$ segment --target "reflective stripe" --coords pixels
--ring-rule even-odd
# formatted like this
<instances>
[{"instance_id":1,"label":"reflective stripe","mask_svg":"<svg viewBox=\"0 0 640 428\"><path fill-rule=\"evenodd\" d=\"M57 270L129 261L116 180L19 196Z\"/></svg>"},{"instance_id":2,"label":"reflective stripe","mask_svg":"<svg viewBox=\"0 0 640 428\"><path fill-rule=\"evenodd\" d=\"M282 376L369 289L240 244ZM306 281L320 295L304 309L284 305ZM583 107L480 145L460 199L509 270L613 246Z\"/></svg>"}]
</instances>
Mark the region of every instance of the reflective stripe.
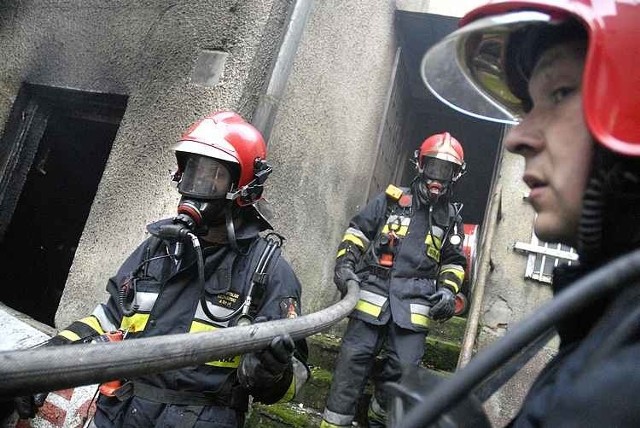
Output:
<instances>
[{"instance_id":1,"label":"reflective stripe","mask_svg":"<svg viewBox=\"0 0 640 428\"><path fill-rule=\"evenodd\" d=\"M441 237L430 235L432 234L427 234L426 238L425 239L425 243L429 246L434 246L438 249L440 249L442 245Z\"/></svg>"},{"instance_id":2,"label":"reflective stripe","mask_svg":"<svg viewBox=\"0 0 640 428\"><path fill-rule=\"evenodd\" d=\"M61 336L67 339L72 342L74 342L80 340L80 336L79 336L75 333L69 330L63 330L56 335Z\"/></svg>"},{"instance_id":3,"label":"reflective stripe","mask_svg":"<svg viewBox=\"0 0 640 428\"><path fill-rule=\"evenodd\" d=\"M324 426L337 427L350 427L354 417L354 415L348 415L337 413L325 408L323 415L323 424L326 420L326 422L331 425L326 425Z\"/></svg>"},{"instance_id":4,"label":"reflective stripe","mask_svg":"<svg viewBox=\"0 0 640 428\"><path fill-rule=\"evenodd\" d=\"M117 326L113 323L111 321L107 315L105 311L104 306L100 303L94 310L92 314L98 321L104 330L105 331L113 331L117 330Z\"/></svg>"},{"instance_id":5,"label":"reflective stripe","mask_svg":"<svg viewBox=\"0 0 640 428\"><path fill-rule=\"evenodd\" d=\"M360 289L359 294L359 300L356 305L355 309L374 317L378 317L382 311L382 309L388 298L367 290Z\"/></svg>"},{"instance_id":6,"label":"reflective stripe","mask_svg":"<svg viewBox=\"0 0 640 428\"><path fill-rule=\"evenodd\" d=\"M139 306L136 312L151 312L152 309L156 301L159 294L158 293L144 292L138 291L135 295L135 303Z\"/></svg>"},{"instance_id":7,"label":"reflective stripe","mask_svg":"<svg viewBox=\"0 0 640 428\"><path fill-rule=\"evenodd\" d=\"M424 327L428 327L429 325L429 320L426 316L418 314L411 314L411 323L417 325L423 326Z\"/></svg>"},{"instance_id":8,"label":"reflective stripe","mask_svg":"<svg viewBox=\"0 0 640 428\"><path fill-rule=\"evenodd\" d=\"M204 364L217 367L234 368L238 367L241 359L240 355L236 356L228 357L217 360L214 360ZM191 324L189 331L189 333L193 333L195 334L205 332L209 332L214 331L219 329L218 327L207 324L194 320Z\"/></svg>"},{"instance_id":9,"label":"reflective stripe","mask_svg":"<svg viewBox=\"0 0 640 428\"><path fill-rule=\"evenodd\" d=\"M229 325L229 320L225 321L216 321L208 317L204 311L202 306L202 302L199 302L198 307L194 316L194 319L206 322L213 323L220 327L225 327ZM221 318L225 317L231 314L235 310L224 307L219 306L207 301L207 307L209 311L213 316Z\"/></svg>"},{"instance_id":10,"label":"reflective stripe","mask_svg":"<svg viewBox=\"0 0 640 428\"><path fill-rule=\"evenodd\" d=\"M343 242L351 242L364 250L369 244L369 240L367 238L359 229L355 228L349 227L346 231L343 237Z\"/></svg>"},{"instance_id":11,"label":"reflective stripe","mask_svg":"<svg viewBox=\"0 0 640 428\"><path fill-rule=\"evenodd\" d=\"M293 357L292 359L293 371L293 377L288 389L283 398L278 401L282 403L292 401L299 392L302 387L307 381L309 376L309 372L304 364L300 362L297 358Z\"/></svg>"},{"instance_id":12,"label":"reflective stripe","mask_svg":"<svg viewBox=\"0 0 640 428\"><path fill-rule=\"evenodd\" d=\"M424 316L428 316L430 309L431 308L427 305L419 304L410 304L410 312L412 313L424 315Z\"/></svg>"},{"instance_id":13,"label":"reflective stripe","mask_svg":"<svg viewBox=\"0 0 640 428\"><path fill-rule=\"evenodd\" d=\"M447 279L446 279L441 282L445 285L448 285L452 290L454 293L458 293L459 291L459 285L455 282L451 280Z\"/></svg>"},{"instance_id":14,"label":"reflective stripe","mask_svg":"<svg viewBox=\"0 0 640 428\"><path fill-rule=\"evenodd\" d=\"M446 264L448 265L443 265L440 270L440 275L444 274L445 273L451 273L457 277L460 281L461 282L464 280L465 272L462 266L453 264Z\"/></svg>"},{"instance_id":15,"label":"reflective stripe","mask_svg":"<svg viewBox=\"0 0 640 428\"><path fill-rule=\"evenodd\" d=\"M122 319L120 328L123 330L127 330L131 332L139 332L144 330L149 318L149 314L139 314L137 313L131 316L126 316Z\"/></svg>"},{"instance_id":16,"label":"reflective stripe","mask_svg":"<svg viewBox=\"0 0 640 428\"><path fill-rule=\"evenodd\" d=\"M428 316L430 309L429 305L417 304L410 304L411 319L411 323L425 327L429 326L429 322Z\"/></svg>"},{"instance_id":17,"label":"reflective stripe","mask_svg":"<svg viewBox=\"0 0 640 428\"><path fill-rule=\"evenodd\" d=\"M336 258L338 258L342 256L346 253L346 248L344 248L339 250L336 256Z\"/></svg>"},{"instance_id":18,"label":"reflective stripe","mask_svg":"<svg viewBox=\"0 0 640 428\"><path fill-rule=\"evenodd\" d=\"M382 230L381 234L386 234L392 231L399 236L406 236L412 218L405 216L400 216L393 214L388 218L386 223Z\"/></svg>"},{"instance_id":19,"label":"reflective stripe","mask_svg":"<svg viewBox=\"0 0 640 428\"><path fill-rule=\"evenodd\" d=\"M380 314L382 309L381 307L370 303L360 299L356 305L355 309L372 316L377 318Z\"/></svg>"},{"instance_id":20,"label":"reflective stripe","mask_svg":"<svg viewBox=\"0 0 640 428\"><path fill-rule=\"evenodd\" d=\"M79 322L80 322L88 326L92 329L99 334L101 334L105 333L98 319L94 316L90 316L79 320ZM114 329L112 330L108 330L111 331L116 330Z\"/></svg>"},{"instance_id":21,"label":"reflective stripe","mask_svg":"<svg viewBox=\"0 0 640 428\"><path fill-rule=\"evenodd\" d=\"M360 289L359 294L359 299L369 302L377 306L381 307L387 302L387 297L383 296L367 290Z\"/></svg>"}]
</instances>

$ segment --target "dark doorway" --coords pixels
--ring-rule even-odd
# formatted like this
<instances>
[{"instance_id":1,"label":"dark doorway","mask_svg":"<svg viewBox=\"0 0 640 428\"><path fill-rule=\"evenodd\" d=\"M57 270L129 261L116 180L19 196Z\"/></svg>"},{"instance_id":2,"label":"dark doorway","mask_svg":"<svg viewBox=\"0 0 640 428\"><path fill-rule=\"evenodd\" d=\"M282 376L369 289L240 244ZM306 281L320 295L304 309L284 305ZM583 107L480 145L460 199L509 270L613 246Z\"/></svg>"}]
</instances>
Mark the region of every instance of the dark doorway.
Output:
<instances>
[{"instance_id":1,"label":"dark doorway","mask_svg":"<svg viewBox=\"0 0 640 428\"><path fill-rule=\"evenodd\" d=\"M54 325L54 318L76 250L126 105L126 96L89 93L29 85L25 85L16 102L2 142L0 156L11 148L14 154L12 162L5 162L0 190L4 190L0 203L3 213L0 229L0 259L4 268L0 271L0 300L7 305L49 325ZM29 123L24 123L25 114L31 116ZM11 210L10 218L4 209Z\"/></svg>"},{"instance_id":2,"label":"dark doorway","mask_svg":"<svg viewBox=\"0 0 640 428\"><path fill-rule=\"evenodd\" d=\"M397 53L383 120L379 131L378 154L369 189L369 199L384 190L389 183L408 187L415 176L414 152L427 136L447 131L459 140L464 148L468 173L455 185L453 199L464 204L462 215L465 223L479 225L483 223L504 130L503 125L471 118L450 108L431 95L422 81L419 69L423 55L430 47L457 28L458 18L397 10L395 18L399 49Z\"/></svg>"}]
</instances>

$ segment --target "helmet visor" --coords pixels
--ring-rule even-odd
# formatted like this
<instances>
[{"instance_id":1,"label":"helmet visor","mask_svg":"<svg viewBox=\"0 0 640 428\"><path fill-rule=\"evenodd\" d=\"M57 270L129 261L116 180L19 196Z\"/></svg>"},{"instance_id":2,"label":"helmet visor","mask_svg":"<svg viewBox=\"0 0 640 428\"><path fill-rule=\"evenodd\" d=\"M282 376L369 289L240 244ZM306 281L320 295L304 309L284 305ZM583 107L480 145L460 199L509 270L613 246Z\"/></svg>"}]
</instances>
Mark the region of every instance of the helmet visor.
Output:
<instances>
[{"instance_id":1,"label":"helmet visor","mask_svg":"<svg viewBox=\"0 0 640 428\"><path fill-rule=\"evenodd\" d=\"M436 157L423 157L423 166L422 175L424 180L436 180L444 182L448 182L453 180L460 170L460 166L454 163L437 158Z\"/></svg>"},{"instance_id":2,"label":"helmet visor","mask_svg":"<svg viewBox=\"0 0 640 428\"><path fill-rule=\"evenodd\" d=\"M230 170L222 163L212 158L201 156L189 156L186 161L183 173L180 181L178 187L179 192L184 195L204 199L216 199L224 197L231 187L232 181Z\"/></svg>"},{"instance_id":3,"label":"helmet visor","mask_svg":"<svg viewBox=\"0 0 640 428\"><path fill-rule=\"evenodd\" d=\"M478 118L503 123L516 124L525 111L523 101L514 95L508 85L505 61L509 37L513 32L533 24L547 24L552 22L551 16L544 13L532 11L522 11L483 18L471 23L452 33L428 51L422 59L421 68L421 76L427 87L436 97L449 106L465 114Z\"/></svg>"}]
</instances>

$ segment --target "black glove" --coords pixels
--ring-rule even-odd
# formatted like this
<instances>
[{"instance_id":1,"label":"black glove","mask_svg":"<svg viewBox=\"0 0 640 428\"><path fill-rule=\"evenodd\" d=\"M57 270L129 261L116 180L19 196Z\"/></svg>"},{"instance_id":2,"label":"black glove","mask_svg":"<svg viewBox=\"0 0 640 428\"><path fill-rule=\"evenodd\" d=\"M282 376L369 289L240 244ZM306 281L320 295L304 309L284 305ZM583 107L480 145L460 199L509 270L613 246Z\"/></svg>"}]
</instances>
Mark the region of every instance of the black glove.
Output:
<instances>
[{"instance_id":1,"label":"black glove","mask_svg":"<svg viewBox=\"0 0 640 428\"><path fill-rule=\"evenodd\" d=\"M355 273L355 269L352 263L340 263L335 266L334 273L334 282L340 292L342 298L347 292L347 281L350 280L356 281L359 285L360 279Z\"/></svg>"},{"instance_id":2,"label":"black glove","mask_svg":"<svg viewBox=\"0 0 640 428\"><path fill-rule=\"evenodd\" d=\"M442 287L427 299L433 306L430 309L429 314L432 319L436 321L444 321L449 319L455 314L455 294L448 288Z\"/></svg>"},{"instance_id":3,"label":"black glove","mask_svg":"<svg viewBox=\"0 0 640 428\"><path fill-rule=\"evenodd\" d=\"M34 395L24 396L14 398L14 405L20 419L25 419L34 418L38 410L44 403L49 393L39 393Z\"/></svg>"},{"instance_id":4,"label":"black glove","mask_svg":"<svg viewBox=\"0 0 640 428\"><path fill-rule=\"evenodd\" d=\"M242 386L250 391L255 391L256 387L261 388L269 386L281 380L287 371L292 374L292 356L295 349L295 345L291 337L287 334L274 338L268 348L257 352L244 354L237 372L238 378Z\"/></svg>"}]
</instances>

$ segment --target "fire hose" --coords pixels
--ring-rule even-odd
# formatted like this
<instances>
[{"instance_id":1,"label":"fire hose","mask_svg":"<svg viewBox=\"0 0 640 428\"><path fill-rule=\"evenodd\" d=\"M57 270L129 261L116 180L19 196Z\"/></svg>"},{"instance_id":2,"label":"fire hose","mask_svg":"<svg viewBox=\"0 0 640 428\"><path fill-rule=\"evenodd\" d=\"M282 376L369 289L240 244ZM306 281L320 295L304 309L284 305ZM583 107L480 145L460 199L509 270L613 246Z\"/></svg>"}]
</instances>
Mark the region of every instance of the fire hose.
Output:
<instances>
[{"instance_id":1,"label":"fire hose","mask_svg":"<svg viewBox=\"0 0 640 428\"><path fill-rule=\"evenodd\" d=\"M492 374L506 364L524 348L544 338L553 327L559 322L572 316L579 310L608 293L620 290L640 277L640 250L635 250L608 263L575 282L514 327L510 332L470 360L469 364L460 370L453 376L429 391L415 391L415 401L420 403L403 416L396 427L409 428L426 427L433 423L472 391L482 390L483 383L490 379ZM483 400L491 394L483 391Z\"/></svg>"},{"instance_id":2,"label":"fire hose","mask_svg":"<svg viewBox=\"0 0 640 428\"><path fill-rule=\"evenodd\" d=\"M287 333L296 341L322 331L346 317L354 308L358 300L359 288L357 282L348 280L348 293L338 302L320 311L290 319L283 319L193 334L189 333L139 339L127 341L38 348L26 350L0 352L0 399L104 382L119 378L136 376L203 364L211 360L238 355L267 347L274 337Z\"/></svg>"}]
</instances>

